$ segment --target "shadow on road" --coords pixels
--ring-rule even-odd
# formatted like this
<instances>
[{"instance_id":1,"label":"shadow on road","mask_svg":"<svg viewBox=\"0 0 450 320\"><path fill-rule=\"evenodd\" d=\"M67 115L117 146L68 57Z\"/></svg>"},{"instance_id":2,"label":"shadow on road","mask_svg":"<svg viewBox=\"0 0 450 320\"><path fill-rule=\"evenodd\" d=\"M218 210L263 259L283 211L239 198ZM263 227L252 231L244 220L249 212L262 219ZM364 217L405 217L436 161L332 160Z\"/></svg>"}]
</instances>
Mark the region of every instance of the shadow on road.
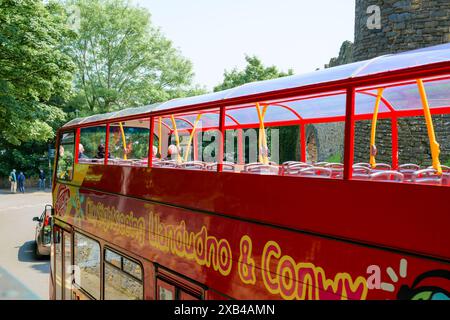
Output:
<instances>
[{"instance_id":1,"label":"shadow on road","mask_svg":"<svg viewBox=\"0 0 450 320\"><path fill-rule=\"evenodd\" d=\"M35 249L36 245L35 241L26 241L23 245L19 247L18 254L18 260L21 262L37 262L30 267L42 273L49 273L49 256L36 256Z\"/></svg>"}]
</instances>

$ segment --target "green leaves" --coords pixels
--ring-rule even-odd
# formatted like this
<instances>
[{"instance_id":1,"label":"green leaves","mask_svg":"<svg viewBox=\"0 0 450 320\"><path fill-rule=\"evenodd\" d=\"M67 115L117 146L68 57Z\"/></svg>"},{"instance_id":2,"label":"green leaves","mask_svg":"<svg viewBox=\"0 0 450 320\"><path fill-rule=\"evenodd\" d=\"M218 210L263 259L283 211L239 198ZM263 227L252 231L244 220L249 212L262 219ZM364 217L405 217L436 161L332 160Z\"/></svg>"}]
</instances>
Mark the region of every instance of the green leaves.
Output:
<instances>
[{"instance_id":1,"label":"green leaves","mask_svg":"<svg viewBox=\"0 0 450 320\"><path fill-rule=\"evenodd\" d=\"M228 89L251 82L271 79L291 75L293 74L293 70L289 69L287 73L281 72L274 66L269 67L265 67L259 59L255 56L246 56L247 65L245 69L241 71L234 69L231 71L224 71L224 79L223 83L215 87L214 90L215 92Z\"/></svg>"},{"instance_id":2,"label":"green leaves","mask_svg":"<svg viewBox=\"0 0 450 320\"><path fill-rule=\"evenodd\" d=\"M0 138L14 145L18 145L25 141L46 141L53 138L53 130L49 123L58 118L64 120L64 114L50 105L49 100L54 96L68 97L70 93L72 76L74 65L69 57L61 51L61 44L69 35L69 31L63 21L63 17L53 14L57 7L54 3L46 6L40 1L34 0L2 0L0 4Z\"/></svg>"}]
</instances>

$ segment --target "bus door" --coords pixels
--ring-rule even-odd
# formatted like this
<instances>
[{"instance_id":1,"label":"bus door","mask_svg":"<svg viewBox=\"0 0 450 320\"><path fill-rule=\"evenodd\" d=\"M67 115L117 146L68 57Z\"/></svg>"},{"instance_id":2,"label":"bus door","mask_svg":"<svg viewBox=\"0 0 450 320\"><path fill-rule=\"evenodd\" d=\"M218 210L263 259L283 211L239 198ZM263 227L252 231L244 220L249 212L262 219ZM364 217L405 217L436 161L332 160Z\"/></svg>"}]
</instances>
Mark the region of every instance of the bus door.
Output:
<instances>
[{"instance_id":1,"label":"bus door","mask_svg":"<svg viewBox=\"0 0 450 320\"><path fill-rule=\"evenodd\" d=\"M66 229L54 224L53 231L53 247L51 253L51 283L53 291L52 298L58 300L72 300L72 287L74 272L72 258L72 233L69 228Z\"/></svg>"}]
</instances>

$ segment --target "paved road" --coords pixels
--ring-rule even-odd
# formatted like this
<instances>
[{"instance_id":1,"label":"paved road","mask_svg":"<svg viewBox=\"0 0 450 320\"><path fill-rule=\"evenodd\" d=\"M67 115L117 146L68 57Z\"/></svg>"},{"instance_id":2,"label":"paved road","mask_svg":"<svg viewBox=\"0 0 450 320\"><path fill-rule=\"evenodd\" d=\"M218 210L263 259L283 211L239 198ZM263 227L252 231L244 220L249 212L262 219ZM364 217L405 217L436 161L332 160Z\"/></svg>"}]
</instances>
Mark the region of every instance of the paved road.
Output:
<instances>
[{"instance_id":1,"label":"paved road","mask_svg":"<svg viewBox=\"0 0 450 320\"><path fill-rule=\"evenodd\" d=\"M48 299L49 277L49 258L37 258L34 253L34 243L35 223L32 218L41 214L45 205L51 203L51 192L39 192L35 190L29 191L24 194L10 194L8 190L0 190L0 299ZM6 287L10 288L15 287L11 290L5 290Z\"/></svg>"}]
</instances>

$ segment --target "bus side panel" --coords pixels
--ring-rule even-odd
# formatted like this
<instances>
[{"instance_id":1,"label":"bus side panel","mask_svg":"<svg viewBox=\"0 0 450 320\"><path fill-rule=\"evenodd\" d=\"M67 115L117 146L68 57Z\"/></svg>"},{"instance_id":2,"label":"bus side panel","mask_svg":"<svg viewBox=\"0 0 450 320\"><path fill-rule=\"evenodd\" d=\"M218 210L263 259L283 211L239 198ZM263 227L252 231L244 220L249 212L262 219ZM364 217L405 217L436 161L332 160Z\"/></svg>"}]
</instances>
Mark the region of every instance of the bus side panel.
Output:
<instances>
[{"instance_id":1,"label":"bus side panel","mask_svg":"<svg viewBox=\"0 0 450 320\"><path fill-rule=\"evenodd\" d=\"M87 171L84 167L85 177L81 186L103 191L216 213L277 225L289 228L360 241L374 245L382 245L450 260L450 239L448 232L450 217L446 201L450 196L450 187L364 181L345 181L334 179L322 179L230 173L222 173L156 168L139 168L112 166L91 166Z\"/></svg>"},{"instance_id":2,"label":"bus side panel","mask_svg":"<svg viewBox=\"0 0 450 320\"><path fill-rule=\"evenodd\" d=\"M59 206L66 210L57 210L58 217L127 250L205 285L228 296L239 299L342 299L443 299L449 297L450 273L449 263L408 253L327 237L211 214L83 189L68 187L70 194L68 204Z\"/></svg>"}]
</instances>

